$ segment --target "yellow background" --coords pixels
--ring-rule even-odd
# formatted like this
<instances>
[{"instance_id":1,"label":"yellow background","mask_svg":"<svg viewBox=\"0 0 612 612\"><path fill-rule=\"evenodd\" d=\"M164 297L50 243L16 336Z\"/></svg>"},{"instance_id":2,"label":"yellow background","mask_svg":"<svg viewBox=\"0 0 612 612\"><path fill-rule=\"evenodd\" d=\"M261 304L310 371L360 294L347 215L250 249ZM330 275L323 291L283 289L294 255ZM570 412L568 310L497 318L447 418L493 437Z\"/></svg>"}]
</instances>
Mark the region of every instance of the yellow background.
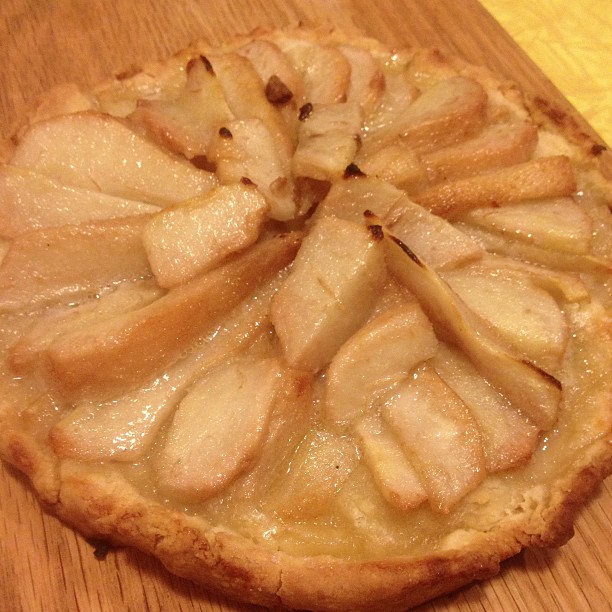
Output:
<instances>
[{"instance_id":1,"label":"yellow background","mask_svg":"<svg viewBox=\"0 0 612 612\"><path fill-rule=\"evenodd\" d=\"M600 135L608 145L612 146L612 0L480 0L484 6Z\"/></svg>"}]
</instances>

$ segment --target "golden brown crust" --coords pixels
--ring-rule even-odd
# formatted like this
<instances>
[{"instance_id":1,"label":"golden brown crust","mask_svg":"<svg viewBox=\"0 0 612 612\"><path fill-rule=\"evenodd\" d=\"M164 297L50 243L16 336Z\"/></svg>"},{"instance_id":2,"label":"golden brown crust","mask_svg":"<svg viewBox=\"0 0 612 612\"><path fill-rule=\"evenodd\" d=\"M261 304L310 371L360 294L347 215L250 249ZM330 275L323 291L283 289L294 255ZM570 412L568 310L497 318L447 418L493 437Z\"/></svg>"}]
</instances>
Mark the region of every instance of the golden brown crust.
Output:
<instances>
[{"instance_id":1,"label":"golden brown crust","mask_svg":"<svg viewBox=\"0 0 612 612\"><path fill-rule=\"evenodd\" d=\"M171 572L240 600L266 606L321 610L399 610L419 604L477 580L489 578L499 571L501 562L526 547L557 547L570 539L576 514L612 469L611 438L598 439L583 450L581 465L573 465L565 479L556 482L545 503L496 525L489 533L481 532L457 536L460 546L417 557L393 557L377 560L349 560L328 556L298 557L257 544L250 539L182 513L147 498L116 472L54 457L41 438L25 429L14 417L0 414L0 454L30 479L39 497L49 510L87 536L100 538L114 544L133 546L158 558ZM446 56L435 50L407 50L417 69L432 76L458 72L481 82L489 90L499 91L514 104L520 104L544 128L557 132L578 146L577 162L596 165L604 149L581 131L569 116L555 110L547 101L537 98L525 101L512 84L500 83L483 70ZM207 45L199 44L171 59L123 74L97 88L92 96L68 85L47 95L16 132L16 140L28 124L54 116L98 106L100 99L123 99L154 84L172 84L188 58L211 51ZM385 54L389 51L373 40L351 38L339 32L324 33L299 30L285 33L311 42L348 43L361 45L375 53ZM234 49L251 38L244 36L225 48ZM13 145L8 143L4 158L9 156ZM272 36L258 31L256 36Z\"/></svg>"}]
</instances>

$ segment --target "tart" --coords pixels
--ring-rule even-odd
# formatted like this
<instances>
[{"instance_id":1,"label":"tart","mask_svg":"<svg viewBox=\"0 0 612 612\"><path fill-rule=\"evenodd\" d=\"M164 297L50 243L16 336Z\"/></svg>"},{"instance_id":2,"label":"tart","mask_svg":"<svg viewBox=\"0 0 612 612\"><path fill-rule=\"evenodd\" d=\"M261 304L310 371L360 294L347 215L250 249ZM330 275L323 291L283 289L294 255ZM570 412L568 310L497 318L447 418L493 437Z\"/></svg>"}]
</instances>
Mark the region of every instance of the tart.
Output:
<instances>
[{"instance_id":1,"label":"tart","mask_svg":"<svg viewBox=\"0 0 612 612\"><path fill-rule=\"evenodd\" d=\"M611 359L612 187L597 168L601 149L542 99L531 99L483 70L431 49L390 49L370 39L302 29L255 33L217 50L199 43L169 59L85 91L69 85L44 95L9 142L0 172L0 235L4 242L0 278L0 453L29 477L44 507L87 536L141 550L158 558L171 572L241 601L272 607L320 610L401 610L499 572L500 562L527 547L559 547L571 537L574 515L612 469Z\"/></svg>"}]
</instances>

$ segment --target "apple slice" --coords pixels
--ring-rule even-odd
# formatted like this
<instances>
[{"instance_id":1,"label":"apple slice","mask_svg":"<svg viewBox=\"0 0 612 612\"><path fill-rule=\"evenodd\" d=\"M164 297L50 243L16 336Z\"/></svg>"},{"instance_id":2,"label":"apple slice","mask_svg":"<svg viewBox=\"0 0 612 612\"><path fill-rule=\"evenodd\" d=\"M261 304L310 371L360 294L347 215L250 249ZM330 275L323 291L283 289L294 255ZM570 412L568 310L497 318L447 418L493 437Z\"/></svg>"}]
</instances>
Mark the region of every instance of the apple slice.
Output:
<instances>
[{"instance_id":1,"label":"apple slice","mask_svg":"<svg viewBox=\"0 0 612 612\"><path fill-rule=\"evenodd\" d=\"M271 329L268 312L271 298L277 288L276 280L258 290L229 314L218 327L197 342L195 348L161 375L141 387L106 402L88 401L78 402L73 410L56 424L50 433L50 440L54 450L59 456L75 458L88 461L99 461L110 459L117 461L136 461L146 453L154 442L160 430L194 381L204 373L246 350L251 344Z\"/></svg>"},{"instance_id":2,"label":"apple slice","mask_svg":"<svg viewBox=\"0 0 612 612\"><path fill-rule=\"evenodd\" d=\"M541 265L554 270L579 273L583 272L596 273L612 273L612 263L608 260L590 253L582 254L563 252L540 247L523 240L515 240L507 235L503 235L499 232L458 221L453 224L489 252L536 265Z\"/></svg>"},{"instance_id":3,"label":"apple slice","mask_svg":"<svg viewBox=\"0 0 612 612\"><path fill-rule=\"evenodd\" d=\"M46 351L53 341L65 333L84 329L101 320L107 320L115 316L144 307L163 295L163 291L151 280L140 282L124 283L94 299L88 299L67 309L50 308L43 311L37 318L34 323L9 350L8 362L12 371L20 376L34 371L45 366Z\"/></svg>"},{"instance_id":4,"label":"apple slice","mask_svg":"<svg viewBox=\"0 0 612 612\"><path fill-rule=\"evenodd\" d=\"M95 325L88 329L64 335L52 343L47 352L49 368L46 374L49 384L68 401L94 398L103 399L117 395L150 378L177 360L190 344L214 324L219 316L229 311L260 285L275 274L292 260L300 242L300 235L286 234L262 242L220 267L183 285L173 288L164 296L146 307Z\"/></svg>"},{"instance_id":5,"label":"apple slice","mask_svg":"<svg viewBox=\"0 0 612 612\"><path fill-rule=\"evenodd\" d=\"M184 282L219 265L227 256L250 246L258 239L263 223L267 218L268 206L266 200L253 185L237 184L217 187L203 196L188 201L179 206L167 208L150 219L143 231L143 242L151 268L160 286L168 288Z\"/></svg>"},{"instance_id":6,"label":"apple slice","mask_svg":"<svg viewBox=\"0 0 612 612\"><path fill-rule=\"evenodd\" d=\"M238 183L243 179L248 179L256 185L269 204L271 218L283 221L291 219L296 215L296 205L294 199L294 186L286 160L281 159L273 137L263 122L256 118L230 121L219 130L212 143L210 151L210 160L216 164L217 174L222 184Z\"/></svg>"},{"instance_id":7,"label":"apple slice","mask_svg":"<svg viewBox=\"0 0 612 612\"><path fill-rule=\"evenodd\" d=\"M490 324L503 344L544 370L551 373L558 372L568 342L568 327L566 319L558 304L548 292L534 284L527 274L521 277L518 272L510 275L500 275L498 271L480 267L477 264L444 273L442 277L459 296L468 307Z\"/></svg>"},{"instance_id":8,"label":"apple slice","mask_svg":"<svg viewBox=\"0 0 612 612\"><path fill-rule=\"evenodd\" d=\"M30 231L19 235L12 241L0 267L0 311L34 310L53 303L68 303L99 292L118 282L135 280L150 277L151 273L141 239L143 229L149 218L149 214L135 217L98 221L76 225L65 225Z\"/></svg>"},{"instance_id":9,"label":"apple slice","mask_svg":"<svg viewBox=\"0 0 612 612\"><path fill-rule=\"evenodd\" d=\"M268 129L273 138L281 160L290 159L294 149L294 142L290 131L279 109L267 99L264 84L252 64L247 58L235 53L224 53L217 55L209 55L208 57L215 73L218 77L228 105L236 119L259 118Z\"/></svg>"},{"instance_id":10,"label":"apple slice","mask_svg":"<svg viewBox=\"0 0 612 612\"><path fill-rule=\"evenodd\" d=\"M394 205L406 196L403 192L389 183L378 179L365 176L351 176L340 181L334 182L325 198L317 207L312 219L316 221L323 217L335 217L361 224L364 212L368 210L381 218L385 218Z\"/></svg>"},{"instance_id":11,"label":"apple slice","mask_svg":"<svg viewBox=\"0 0 612 612\"><path fill-rule=\"evenodd\" d=\"M418 474L421 483L426 492L432 508L443 513L450 512L463 497L477 486L486 476L484 453L479 430L468 409L454 392L436 373L431 366L423 365L409 378L398 386L391 397L382 405L382 416L396 436Z\"/></svg>"},{"instance_id":12,"label":"apple slice","mask_svg":"<svg viewBox=\"0 0 612 612\"><path fill-rule=\"evenodd\" d=\"M477 369L519 409L542 429L549 429L556 422L561 396L561 383L539 368L512 355L498 343L492 334L467 307L455 292L441 279L439 275L418 258L410 249L394 236L385 231L385 240L388 265L397 278L409 288L418 299L424 311L432 323L437 337L459 347L475 365ZM371 231L384 231L374 218L370 217L368 223L378 225ZM512 302L507 307L512 308Z\"/></svg>"},{"instance_id":13,"label":"apple slice","mask_svg":"<svg viewBox=\"0 0 612 612\"><path fill-rule=\"evenodd\" d=\"M181 402L170 425L164 445L156 462L156 477L161 489L171 496L189 500L204 500L222 491L255 462L262 449L274 403L282 381L282 373L278 361L270 359L257 361L249 360L235 362L215 368L194 385Z\"/></svg>"},{"instance_id":14,"label":"apple slice","mask_svg":"<svg viewBox=\"0 0 612 612\"><path fill-rule=\"evenodd\" d=\"M369 315L386 274L382 245L362 226L336 218L322 218L312 228L304 240L290 273L272 302L271 317L286 360L294 368L314 372L324 367L340 347L359 327Z\"/></svg>"},{"instance_id":15,"label":"apple slice","mask_svg":"<svg viewBox=\"0 0 612 612\"><path fill-rule=\"evenodd\" d=\"M391 229L402 241L412 244L423 260L436 269L451 268L482 257L483 250L476 242L445 220L429 212L409 199L403 191L386 182L378 179L361 176L356 176L334 183L326 197L318 206L313 216L315 220L325 216L333 216L361 223L365 211L369 210L386 221Z\"/></svg>"},{"instance_id":16,"label":"apple slice","mask_svg":"<svg viewBox=\"0 0 612 612\"><path fill-rule=\"evenodd\" d=\"M289 459L287 466L281 470L270 486L265 503L268 508L283 517L298 519L319 516L325 513L358 463L357 449L350 439L325 430L310 429Z\"/></svg>"},{"instance_id":17,"label":"apple slice","mask_svg":"<svg viewBox=\"0 0 612 612\"><path fill-rule=\"evenodd\" d=\"M427 498L427 493L421 483L419 476L402 449L398 441L391 433L380 417L375 415L371 415L356 423L355 430L360 441L364 460L372 475L382 496L392 505L404 511L409 511L421 505Z\"/></svg>"},{"instance_id":18,"label":"apple slice","mask_svg":"<svg viewBox=\"0 0 612 612\"><path fill-rule=\"evenodd\" d=\"M310 105L306 113L302 107L301 123L298 133L298 145L292 160L293 175L325 181L333 181L342 177L346 169L354 160L358 147L358 141L362 120L362 113L359 105L355 101L337 104L321 105Z\"/></svg>"},{"instance_id":19,"label":"apple slice","mask_svg":"<svg viewBox=\"0 0 612 612\"><path fill-rule=\"evenodd\" d=\"M369 114L378 106L385 90L385 77L380 64L367 49L351 45L340 45L338 48L350 64L350 79L345 101L359 103L365 117Z\"/></svg>"},{"instance_id":20,"label":"apple slice","mask_svg":"<svg viewBox=\"0 0 612 612\"><path fill-rule=\"evenodd\" d=\"M529 200L533 200L572 196L576 191L576 180L573 165L568 157L560 155L539 158L480 175L446 183L412 196L414 200L435 214L449 218L458 216L475 208L492 207Z\"/></svg>"},{"instance_id":21,"label":"apple slice","mask_svg":"<svg viewBox=\"0 0 612 612\"><path fill-rule=\"evenodd\" d=\"M410 193L426 187L428 181L426 168L418 155L413 149L401 142L394 142L383 148L370 152L367 147L362 148L356 155L355 162L362 172L369 176L375 177L388 182Z\"/></svg>"},{"instance_id":22,"label":"apple slice","mask_svg":"<svg viewBox=\"0 0 612 612\"><path fill-rule=\"evenodd\" d=\"M128 200L89 190L65 185L59 181L38 173L8 165L0 165L0 200L3 204L0 208L0 236L10 239L26 231L47 227L55 227L67 224L75 224L106 219L132 216L156 212L160 207L132 200Z\"/></svg>"},{"instance_id":23,"label":"apple slice","mask_svg":"<svg viewBox=\"0 0 612 612\"><path fill-rule=\"evenodd\" d=\"M196 168L186 160L174 157L136 133L119 120L108 115L95 112L83 112L57 117L32 125L22 137L11 159L11 165L33 169L71 185L163 206L185 200L208 191L218 183L214 174Z\"/></svg>"},{"instance_id":24,"label":"apple slice","mask_svg":"<svg viewBox=\"0 0 612 612\"><path fill-rule=\"evenodd\" d=\"M213 138L220 127L235 117L228 106L218 79L207 59L201 55L189 61L186 67L187 80L184 88L176 98L171 100L139 100L136 111L129 116L131 121L143 124L151 135L165 147L190 159L199 156L207 156Z\"/></svg>"},{"instance_id":25,"label":"apple slice","mask_svg":"<svg viewBox=\"0 0 612 612\"><path fill-rule=\"evenodd\" d=\"M525 202L494 209L478 209L470 211L462 217L463 221L497 232L505 236L509 235L515 240L522 240L537 247L570 253L581 254L589 254L593 231L593 222L591 218L580 205L570 198L566 197L536 202Z\"/></svg>"},{"instance_id":26,"label":"apple slice","mask_svg":"<svg viewBox=\"0 0 612 612\"><path fill-rule=\"evenodd\" d=\"M368 134L364 141L364 147L380 149L398 139L420 153L428 152L463 141L479 132L484 125L486 117L487 95L483 87L474 80L461 76L455 76L441 81L428 88L409 105L394 117L394 121Z\"/></svg>"},{"instance_id":27,"label":"apple slice","mask_svg":"<svg viewBox=\"0 0 612 612\"><path fill-rule=\"evenodd\" d=\"M422 162L426 169L431 183L458 179L487 171L528 161L534 152L538 141L538 132L536 124L526 121L518 121L490 125L475 137L456 145L447 147L428 153L422 157Z\"/></svg>"},{"instance_id":28,"label":"apple slice","mask_svg":"<svg viewBox=\"0 0 612 612\"><path fill-rule=\"evenodd\" d=\"M294 68L302 78L305 101L315 104L331 104L346 101L351 77L351 64L338 48L330 45L323 45L287 36L281 33L275 33L272 39L279 47Z\"/></svg>"},{"instance_id":29,"label":"apple slice","mask_svg":"<svg viewBox=\"0 0 612 612\"><path fill-rule=\"evenodd\" d=\"M237 49L236 52L249 60L264 84L266 99L279 110L284 119L293 143L297 144L298 110L306 101L304 97L304 87L302 78L279 47L271 40L257 39Z\"/></svg>"},{"instance_id":30,"label":"apple slice","mask_svg":"<svg viewBox=\"0 0 612 612\"><path fill-rule=\"evenodd\" d=\"M407 376L414 367L433 356L438 344L430 323L418 304L414 302L395 307L374 318L348 339L336 353L329 366L326 377L326 388L323 412L325 418L337 424L349 424L369 413L373 403Z\"/></svg>"},{"instance_id":31,"label":"apple slice","mask_svg":"<svg viewBox=\"0 0 612 612\"><path fill-rule=\"evenodd\" d=\"M504 470L524 464L529 460L539 441L538 428L525 416L510 404L508 400L491 386L462 353L441 343L439 349L430 362L436 371L461 399L469 409L476 422L481 435L485 456L486 467L489 472Z\"/></svg>"}]
</instances>

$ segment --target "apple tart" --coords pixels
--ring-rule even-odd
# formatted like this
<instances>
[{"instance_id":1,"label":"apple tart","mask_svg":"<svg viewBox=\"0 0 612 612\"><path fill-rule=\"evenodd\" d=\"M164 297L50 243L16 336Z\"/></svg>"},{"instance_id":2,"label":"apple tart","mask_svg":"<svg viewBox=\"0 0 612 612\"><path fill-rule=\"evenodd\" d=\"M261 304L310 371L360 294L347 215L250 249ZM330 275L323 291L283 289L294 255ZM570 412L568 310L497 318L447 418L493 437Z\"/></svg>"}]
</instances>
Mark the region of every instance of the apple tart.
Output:
<instances>
[{"instance_id":1,"label":"apple tart","mask_svg":"<svg viewBox=\"0 0 612 612\"><path fill-rule=\"evenodd\" d=\"M575 514L611 470L612 187L598 168L602 148L580 132L568 117L476 67L430 49L398 49L331 31L257 32L218 49L199 43L169 59L117 77L90 91L64 85L41 98L8 144L0 173L0 323L0 454L29 477L44 507L87 536L140 549L158 558L170 571L243 602L300 610L401 610L499 572L500 562L527 547L556 547L570 538Z\"/></svg>"}]
</instances>

